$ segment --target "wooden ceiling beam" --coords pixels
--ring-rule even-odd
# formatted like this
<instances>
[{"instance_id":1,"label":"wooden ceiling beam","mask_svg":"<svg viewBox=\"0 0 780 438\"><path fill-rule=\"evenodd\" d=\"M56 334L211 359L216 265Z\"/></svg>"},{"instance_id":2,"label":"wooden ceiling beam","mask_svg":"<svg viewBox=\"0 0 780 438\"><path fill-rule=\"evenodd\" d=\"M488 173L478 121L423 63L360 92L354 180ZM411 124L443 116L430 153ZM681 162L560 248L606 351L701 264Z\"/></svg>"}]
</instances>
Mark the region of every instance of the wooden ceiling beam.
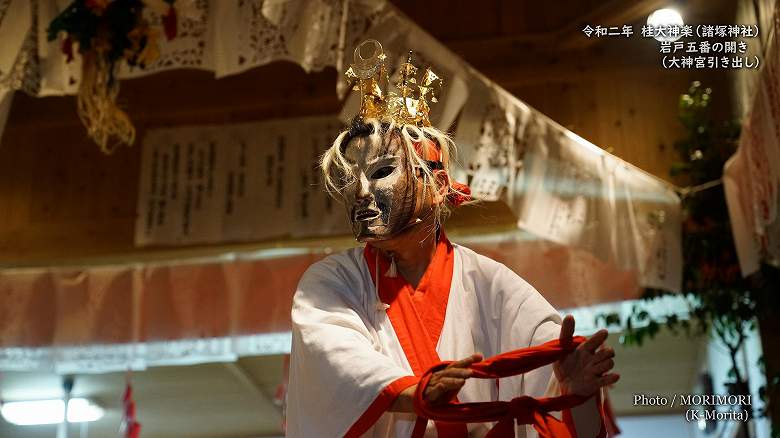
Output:
<instances>
[{"instance_id":1,"label":"wooden ceiling beam","mask_svg":"<svg viewBox=\"0 0 780 438\"><path fill-rule=\"evenodd\" d=\"M549 53L585 49L604 39L588 38L582 33L582 29L586 24L608 26L619 26L632 23L653 11L667 4L669 0L642 0L631 2L623 0L610 0L591 12L575 19L558 29L549 31L508 36L451 41L442 41L449 47L467 59L473 58L472 54L480 54L495 60L516 58L529 50L542 51ZM641 29L634 29L636 35Z\"/></svg>"},{"instance_id":2,"label":"wooden ceiling beam","mask_svg":"<svg viewBox=\"0 0 780 438\"><path fill-rule=\"evenodd\" d=\"M559 31L553 41L554 46L560 49L579 49L588 47L599 41L599 39L586 37L582 32L585 25L620 26L633 23L660 8L669 4L669 0L640 0L636 1L610 0L595 10L575 20ZM639 34L642 29L634 29L635 34Z\"/></svg>"},{"instance_id":3,"label":"wooden ceiling beam","mask_svg":"<svg viewBox=\"0 0 780 438\"><path fill-rule=\"evenodd\" d=\"M496 46L484 45L478 50L465 49L461 46L450 47L462 58L477 70L506 89L510 89L514 86L523 84L564 80L568 81L579 80L586 76L593 76L625 71L640 70L648 72L655 68L661 69L660 59L657 44L654 40L642 39L613 39L611 43L587 48L553 51L538 47L523 46L520 50L501 45Z\"/></svg>"}]
</instances>

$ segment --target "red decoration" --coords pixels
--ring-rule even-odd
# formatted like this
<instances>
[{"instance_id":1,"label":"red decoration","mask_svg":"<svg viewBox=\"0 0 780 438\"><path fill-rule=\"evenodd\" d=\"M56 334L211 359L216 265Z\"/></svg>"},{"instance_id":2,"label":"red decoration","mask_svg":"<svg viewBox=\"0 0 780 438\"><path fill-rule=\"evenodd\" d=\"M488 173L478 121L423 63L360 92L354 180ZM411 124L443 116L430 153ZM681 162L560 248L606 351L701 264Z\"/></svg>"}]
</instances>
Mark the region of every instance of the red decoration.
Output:
<instances>
[{"instance_id":1,"label":"red decoration","mask_svg":"<svg viewBox=\"0 0 780 438\"><path fill-rule=\"evenodd\" d=\"M453 206L457 207L461 205L462 203L470 201L472 198L470 189L468 185L452 180L451 185L454 191L448 195L448 199Z\"/></svg>"},{"instance_id":2,"label":"red decoration","mask_svg":"<svg viewBox=\"0 0 780 438\"><path fill-rule=\"evenodd\" d=\"M123 430L125 438L139 438L140 434L141 424L136 419L136 414L135 403L132 397L132 387L128 380L123 398L124 413L123 417L121 430Z\"/></svg>"},{"instance_id":3,"label":"red decoration","mask_svg":"<svg viewBox=\"0 0 780 438\"><path fill-rule=\"evenodd\" d=\"M415 142L414 145L417 154L425 160L431 161L439 163L442 161L438 143L430 139L426 139L421 142ZM457 207L464 203L472 200L470 188L465 184L452 180L450 183L452 190L447 196L448 201L455 207ZM426 147L423 147L423 142L426 143Z\"/></svg>"},{"instance_id":4,"label":"red decoration","mask_svg":"<svg viewBox=\"0 0 780 438\"><path fill-rule=\"evenodd\" d=\"M173 39L177 36L177 16L176 9L171 5L170 5L165 15L161 19L164 31L166 37L169 41Z\"/></svg>"},{"instance_id":5,"label":"red decoration","mask_svg":"<svg viewBox=\"0 0 780 438\"><path fill-rule=\"evenodd\" d=\"M105 10L108 6L109 0L85 0L85 6L89 9L96 15L102 15Z\"/></svg>"},{"instance_id":6,"label":"red decoration","mask_svg":"<svg viewBox=\"0 0 780 438\"><path fill-rule=\"evenodd\" d=\"M73 47L73 38L69 35L61 42L61 49L62 53L66 55L66 60L69 64L74 58Z\"/></svg>"}]
</instances>

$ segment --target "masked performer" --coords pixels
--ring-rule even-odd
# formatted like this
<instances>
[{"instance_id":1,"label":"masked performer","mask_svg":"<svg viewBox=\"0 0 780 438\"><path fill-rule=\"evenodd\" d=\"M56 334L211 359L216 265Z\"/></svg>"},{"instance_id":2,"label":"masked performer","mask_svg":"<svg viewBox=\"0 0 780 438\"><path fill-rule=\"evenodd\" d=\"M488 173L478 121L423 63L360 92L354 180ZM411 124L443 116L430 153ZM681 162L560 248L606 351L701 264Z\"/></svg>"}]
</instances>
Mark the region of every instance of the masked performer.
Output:
<instances>
[{"instance_id":1,"label":"masked performer","mask_svg":"<svg viewBox=\"0 0 780 438\"><path fill-rule=\"evenodd\" d=\"M510 400L520 395L539 397L560 393L578 395L585 402L561 414L570 436L584 437L606 436L599 394L601 387L614 383L612 349L602 347L607 332L598 332L552 365L502 380L473 379L471 367L486 357L556 339L570 341L575 327L572 317L562 318L532 286L503 265L448 240L441 223L449 211L468 198L468 188L451 180L448 172L453 144L450 138L429 124L428 112L441 80L428 69L419 79L410 60L401 65L396 92L388 93L382 46L372 39L356 50L355 62L347 72L361 92L361 111L349 128L340 134L320 162L328 189L345 202L355 237L366 246L332 255L312 265L300 280L292 309L293 337L287 410L288 437L451 437L484 436L493 425L486 423L458 423L428 420L415 413L415 396L431 406L452 403ZM455 362L430 374L426 386L418 388L422 374L444 359ZM516 437L536 436L536 429L526 425L516 425ZM363 58L366 48L374 52Z\"/></svg>"}]
</instances>

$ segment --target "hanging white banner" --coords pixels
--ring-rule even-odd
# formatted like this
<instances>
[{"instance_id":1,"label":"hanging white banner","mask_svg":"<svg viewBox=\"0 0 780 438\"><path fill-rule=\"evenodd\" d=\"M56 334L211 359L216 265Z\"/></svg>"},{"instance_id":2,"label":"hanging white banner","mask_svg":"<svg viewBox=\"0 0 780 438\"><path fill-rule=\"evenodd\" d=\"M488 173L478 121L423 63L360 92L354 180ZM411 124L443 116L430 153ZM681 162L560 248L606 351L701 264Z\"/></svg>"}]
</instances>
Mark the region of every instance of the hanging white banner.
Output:
<instances>
[{"instance_id":1,"label":"hanging white banner","mask_svg":"<svg viewBox=\"0 0 780 438\"><path fill-rule=\"evenodd\" d=\"M749 115L743 125L738 148L724 167L724 185L734 239L742 275L747 276L759 270L761 262L778 263L780 259L780 218L778 212L780 202L780 53L775 40L768 52L776 55L769 57L757 86Z\"/></svg>"},{"instance_id":2,"label":"hanging white banner","mask_svg":"<svg viewBox=\"0 0 780 438\"><path fill-rule=\"evenodd\" d=\"M341 124L335 117L290 119L226 126L182 127L150 131L144 139L135 240L137 246L248 241L287 236L299 237L350 233L343 207L327 197L323 190L317 165L318 158L330 144Z\"/></svg>"},{"instance_id":3,"label":"hanging white banner","mask_svg":"<svg viewBox=\"0 0 780 438\"><path fill-rule=\"evenodd\" d=\"M469 183L476 198L491 201L504 200L518 217L518 226L544 239L562 245L584 249L618 269L639 272L640 285L677 291L681 285L680 205L678 197L669 186L624 162L558 125L542 114L532 109L498 87L486 84L473 86L461 115L456 138L460 168L455 171L455 178Z\"/></svg>"}]
</instances>

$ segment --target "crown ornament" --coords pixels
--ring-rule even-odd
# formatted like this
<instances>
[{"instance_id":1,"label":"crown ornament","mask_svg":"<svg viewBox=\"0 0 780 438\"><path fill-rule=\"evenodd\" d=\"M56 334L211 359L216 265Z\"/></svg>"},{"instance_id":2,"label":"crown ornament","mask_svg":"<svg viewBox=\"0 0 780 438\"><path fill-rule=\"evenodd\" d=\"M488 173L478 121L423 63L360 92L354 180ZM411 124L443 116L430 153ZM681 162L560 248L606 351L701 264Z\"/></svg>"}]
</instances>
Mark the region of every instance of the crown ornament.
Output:
<instances>
[{"instance_id":1,"label":"crown ornament","mask_svg":"<svg viewBox=\"0 0 780 438\"><path fill-rule=\"evenodd\" d=\"M361 105L359 116L364 119L375 118L384 121L392 121L400 125L412 124L421 127L431 126L429 115L432 105L438 102L437 97L441 91L443 80L428 67L422 75L418 75L418 68L412 64L412 51L410 51L406 61L399 68L397 81L394 88L390 86L390 82L385 64L387 57L379 41L371 39L363 42L355 49L352 63L345 74L353 90L360 91Z\"/></svg>"}]
</instances>

